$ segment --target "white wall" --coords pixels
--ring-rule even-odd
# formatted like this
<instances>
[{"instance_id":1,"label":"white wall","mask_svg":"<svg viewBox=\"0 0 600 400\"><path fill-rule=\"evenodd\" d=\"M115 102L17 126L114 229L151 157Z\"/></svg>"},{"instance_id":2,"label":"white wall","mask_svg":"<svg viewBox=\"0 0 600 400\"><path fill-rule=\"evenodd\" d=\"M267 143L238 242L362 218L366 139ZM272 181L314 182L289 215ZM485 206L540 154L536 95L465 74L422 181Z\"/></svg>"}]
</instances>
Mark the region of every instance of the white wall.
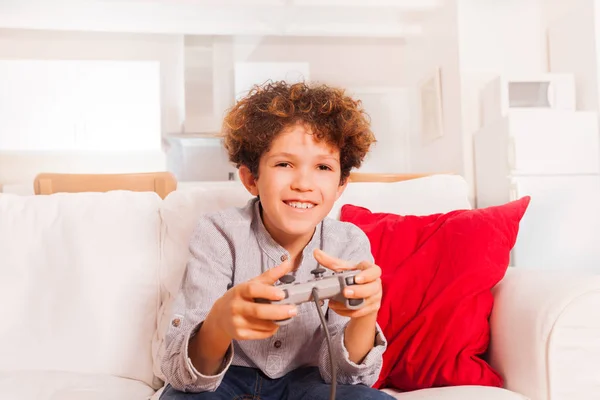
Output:
<instances>
[{"instance_id":1,"label":"white wall","mask_svg":"<svg viewBox=\"0 0 600 400\"><path fill-rule=\"evenodd\" d=\"M407 125L409 116L405 92L402 87L408 84L405 42L401 39L304 37L267 37L258 39L249 37L237 37L234 43L234 61L263 62L273 61L286 62L308 62L310 66L310 81L347 88L348 93L361 99L361 92L364 96L363 106L373 120L372 127L378 142L373 147L361 169L366 172L405 172L408 168L408 151L405 138L409 134ZM391 92L392 88L398 88L397 92Z\"/></svg>"},{"instance_id":2,"label":"white wall","mask_svg":"<svg viewBox=\"0 0 600 400\"><path fill-rule=\"evenodd\" d=\"M405 42L401 39L367 38L297 37L256 36L216 37L209 42L198 36L186 39L186 95L190 101L186 113L186 132L208 131L207 126L217 129L224 112L234 104L234 66L236 62L306 62L310 64L310 80L348 88L365 87L400 87L407 84ZM213 104L214 108L207 106Z\"/></svg>"},{"instance_id":3,"label":"white wall","mask_svg":"<svg viewBox=\"0 0 600 400\"><path fill-rule=\"evenodd\" d=\"M560 19L570 12L571 10L582 7L589 7L593 5L597 0L571 0L567 1L563 0L543 0L543 18L545 26L549 26L550 25L557 20Z\"/></svg>"},{"instance_id":4,"label":"white wall","mask_svg":"<svg viewBox=\"0 0 600 400\"><path fill-rule=\"evenodd\" d=\"M152 151L144 151L142 152L30 152L0 152L0 186L10 184L19 184L32 187L35 176L42 172L67 173L131 173L164 171L166 164L164 152Z\"/></svg>"},{"instance_id":5,"label":"white wall","mask_svg":"<svg viewBox=\"0 0 600 400\"><path fill-rule=\"evenodd\" d=\"M501 1L477 0L458 0L458 13L461 93L462 109L462 137L464 176L474 189L473 135L480 127L480 92L490 80L499 75L523 74L527 75L545 72L548 70L547 53L543 0L505 0Z\"/></svg>"},{"instance_id":6,"label":"white wall","mask_svg":"<svg viewBox=\"0 0 600 400\"><path fill-rule=\"evenodd\" d=\"M368 0L352 1L352 5L344 1L302 1L272 0L182 1L56 0L49 1L43 0L1 0L0 5L0 26L8 28L109 32L125 32L200 35L247 35L367 37L403 37L420 33L418 20L421 15L437 7L440 0L426 0L378 1ZM410 18L403 18L401 11L408 11Z\"/></svg>"},{"instance_id":7,"label":"white wall","mask_svg":"<svg viewBox=\"0 0 600 400\"><path fill-rule=\"evenodd\" d=\"M574 73L576 86L576 101L577 109L582 110L598 111L599 102L598 85L598 46L597 34L598 18L596 14L595 0L579 0L570 4L569 9L559 4L549 4L546 17L549 31L549 60L551 72Z\"/></svg>"},{"instance_id":8,"label":"white wall","mask_svg":"<svg viewBox=\"0 0 600 400\"><path fill-rule=\"evenodd\" d=\"M410 148L411 172L447 172L463 174L463 160L461 108L460 98L461 94L459 68L458 30L457 23L457 0L447 0L443 8L424 24L422 37L408 40L406 49L403 55L404 67L401 69L409 81L414 98L415 109L411 110L411 114L415 115L411 123ZM421 137L417 92L420 81L437 67L441 68L441 75L443 119L443 136L431 142L424 142Z\"/></svg>"},{"instance_id":9,"label":"white wall","mask_svg":"<svg viewBox=\"0 0 600 400\"><path fill-rule=\"evenodd\" d=\"M405 41L400 39L308 37L263 37L255 36L206 38L195 36L186 38L186 132L218 131L223 115L227 109L233 105L236 94L234 84L234 67L236 62L273 62L308 63L310 81L344 87L351 94L360 99L364 95L364 107L373 119L373 128L379 141L363 166L366 172L407 172L409 150L406 145L410 115L407 96L407 70L410 66L405 55Z\"/></svg>"},{"instance_id":10,"label":"white wall","mask_svg":"<svg viewBox=\"0 0 600 400\"><path fill-rule=\"evenodd\" d=\"M500 72L543 71L547 69L545 29L549 22L557 20L568 8L562 0L493 1L489 0L446 0L442 8L423 23L421 36L402 39L365 38L246 36L188 36L186 47L182 35L97 33L0 30L0 58L152 59L161 61L163 134L182 131L218 130L224 111L234 103L233 66L236 61L306 61L311 63L311 80L347 87L404 87L412 98L409 124L410 172L457 172L473 182L472 133L479 125L479 90L493 76ZM432 142L423 142L420 134L417 90L422 78L437 67L441 68L444 136ZM206 74L206 78L191 75L183 76L187 72ZM580 5L600 0L575 0Z\"/></svg>"},{"instance_id":11,"label":"white wall","mask_svg":"<svg viewBox=\"0 0 600 400\"><path fill-rule=\"evenodd\" d=\"M356 86L400 86L406 83L405 76L405 70L406 66L404 49L405 41L400 39L366 38L297 37L277 37L271 36L257 39L249 37L237 37L234 44L235 61L263 62L270 61L293 62L310 62L311 80L345 87Z\"/></svg>"},{"instance_id":12,"label":"white wall","mask_svg":"<svg viewBox=\"0 0 600 400\"><path fill-rule=\"evenodd\" d=\"M501 74L546 72L548 68L543 0L520 1L516 0L494 1L488 0L451 0L444 3L444 7L424 24L422 37L409 39L404 53L405 65L403 69L411 83L415 98L413 114L418 115L418 89L420 80L437 66L441 68L442 99L444 136L430 142L423 142L418 117L413 119L411 133L411 171L416 172L453 172L463 175L471 185L471 200L474 201L474 169L472 135L480 126L480 91L493 77Z\"/></svg>"},{"instance_id":13,"label":"white wall","mask_svg":"<svg viewBox=\"0 0 600 400\"><path fill-rule=\"evenodd\" d=\"M460 52L461 67L463 71L475 71L511 73L535 73L546 70L547 60L545 37L543 0L504 0L500 2L487 0L459 0L458 5Z\"/></svg>"}]
</instances>

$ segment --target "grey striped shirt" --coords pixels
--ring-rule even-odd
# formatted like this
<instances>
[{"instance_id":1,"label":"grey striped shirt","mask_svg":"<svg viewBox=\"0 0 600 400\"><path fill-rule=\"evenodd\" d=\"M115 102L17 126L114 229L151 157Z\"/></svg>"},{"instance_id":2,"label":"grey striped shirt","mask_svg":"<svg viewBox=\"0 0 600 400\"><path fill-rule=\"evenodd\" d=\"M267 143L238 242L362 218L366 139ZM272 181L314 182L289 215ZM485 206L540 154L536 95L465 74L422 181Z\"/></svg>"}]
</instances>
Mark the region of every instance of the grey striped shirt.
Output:
<instances>
[{"instance_id":1,"label":"grey striped shirt","mask_svg":"<svg viewBox=\"0 0 600 400\"><path fill-rule=\"evenodd\" d=\"M168 383L178 390L196 392L216 390L230 365L246 366L260 369L263 373L272 378L278 378L297 368L305 366L318 366L323 379L331 383L331 367L324 332L314 303L305 303L298 306L298 313L289 324L282 326L273 337L260 340L233 341L224 359L222 371L215 376L205 376L194 368L188 356L188 344L209 312L213 303L234 285L247 281L278 265L289 255L285 249L274 241L264 227L259 211L259 202L255 197L244 208L233 208L205 215L200 219L190 242L191 257L182 281L182 286L175 302L172 322L166 337L166 349L161 367ZM359 228L352 224L327 218L318 225L310 242L303 251L301 265L294 274L297 282L304 282L314 277L309 272L318 266L313 256L313 250L318 247L332 256L357 263L364 260L373 261L368 238ZM387 343L379 327L374 346L360 365L353 363L343 343L344 329L349 319L330 311L327 315L333 350L337 365L337 379L338 383L374 385L382 366L382 356ZM327 300L322 307L325 313L328 305Z\"/></svg>"}]
</instances>

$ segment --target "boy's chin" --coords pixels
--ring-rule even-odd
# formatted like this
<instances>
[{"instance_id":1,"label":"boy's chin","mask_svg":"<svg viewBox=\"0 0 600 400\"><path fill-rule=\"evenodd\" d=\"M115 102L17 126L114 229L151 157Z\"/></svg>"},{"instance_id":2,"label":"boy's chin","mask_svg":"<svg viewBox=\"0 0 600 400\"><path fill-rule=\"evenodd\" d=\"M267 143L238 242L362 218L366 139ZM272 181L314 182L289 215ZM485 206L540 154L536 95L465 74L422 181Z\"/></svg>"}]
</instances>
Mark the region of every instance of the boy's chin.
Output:
<instances>
[{"instance_id":1,"label":"boy's chin","mask_svg":"<svg viewBox=\"0 0 600 400\"><path fill-rule=\"evenodd\" d=\"M317 224L301 223L303 224L298 223L298 224L289 223L285 228L285 232L289 235L298 236L298 237L314 233L314 230Z\"/></svg>"}]
</instances>

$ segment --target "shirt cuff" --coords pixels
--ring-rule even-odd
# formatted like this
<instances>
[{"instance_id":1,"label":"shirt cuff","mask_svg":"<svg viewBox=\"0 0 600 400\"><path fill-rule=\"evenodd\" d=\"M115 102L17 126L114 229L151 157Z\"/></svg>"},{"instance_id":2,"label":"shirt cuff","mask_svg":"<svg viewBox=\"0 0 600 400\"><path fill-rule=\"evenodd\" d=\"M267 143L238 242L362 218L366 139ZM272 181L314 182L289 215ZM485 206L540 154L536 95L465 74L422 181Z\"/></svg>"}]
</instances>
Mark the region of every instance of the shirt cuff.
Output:
<instances>
[{"instance_id":1,"label":"shirt cuff","mask_svg":"<svg viewBox=\"0 0 600 400\"><path fill-rule=\"evenodd\" d=\"M187 334L184 340L184 349L183 353L186 359L185 364L187 370L197 383L204 387L209 387L215 385L215 387L219 385L226 372L229 368L232 362L234 354L233 343L230 344L227 350L218 373L214 375L205 375L199 372L194 366L189 355L189 341L196 335L203 323L202 321L198 326Z\"/></svg>"},{"instance_id":2,"label":"shirt cuff","mask_svg":"<svg viewBox=\"0 0 600 400\"><path fill-rule=\"evenodd\" d=\"M360 364L357 364L350 360L348 351L344 343L346 326L344 326L343 333L339 335L338 344L341 349L342 356L338 366L342 370L349 375L362 374L368 371L381 369L383 354L387 347L387 342L378 323L376 323L376 332L374 346L369 351Z\"/></svg>"}]
</instances>

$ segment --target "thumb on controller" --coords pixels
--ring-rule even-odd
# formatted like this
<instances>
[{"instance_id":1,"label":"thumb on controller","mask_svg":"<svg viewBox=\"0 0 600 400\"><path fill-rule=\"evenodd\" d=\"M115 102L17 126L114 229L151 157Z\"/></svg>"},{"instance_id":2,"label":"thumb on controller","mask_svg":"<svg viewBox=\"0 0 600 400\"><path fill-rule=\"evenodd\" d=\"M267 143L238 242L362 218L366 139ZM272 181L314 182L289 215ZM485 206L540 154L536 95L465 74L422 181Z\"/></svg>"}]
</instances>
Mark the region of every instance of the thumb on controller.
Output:
<instances>
[{"instance_id":1,"label":"thumb on controller","mask_svg":"<svg viewBox=\"0 0 600 400\"><path fill-rule=\"evenodd\" d=\"M315 249L313 254L317 262L323 266L333 271L338 272L348 270L354 267L348 262L329 255L320 249Z\"/></svg>"},{"instance_id":2,"label":"thumb on controller","mask_svg":"<svg viewBox=\"0 0 600 400\"><path fill-rule=\"evenodd\" d=\"M271 285L275 284L281 277L287 274L293 270L293 264L291 260L287 259L277 266L266 271L262 274L257 277L256 279L261 282L266 284Z\"/></svg>"}]
</instances>

